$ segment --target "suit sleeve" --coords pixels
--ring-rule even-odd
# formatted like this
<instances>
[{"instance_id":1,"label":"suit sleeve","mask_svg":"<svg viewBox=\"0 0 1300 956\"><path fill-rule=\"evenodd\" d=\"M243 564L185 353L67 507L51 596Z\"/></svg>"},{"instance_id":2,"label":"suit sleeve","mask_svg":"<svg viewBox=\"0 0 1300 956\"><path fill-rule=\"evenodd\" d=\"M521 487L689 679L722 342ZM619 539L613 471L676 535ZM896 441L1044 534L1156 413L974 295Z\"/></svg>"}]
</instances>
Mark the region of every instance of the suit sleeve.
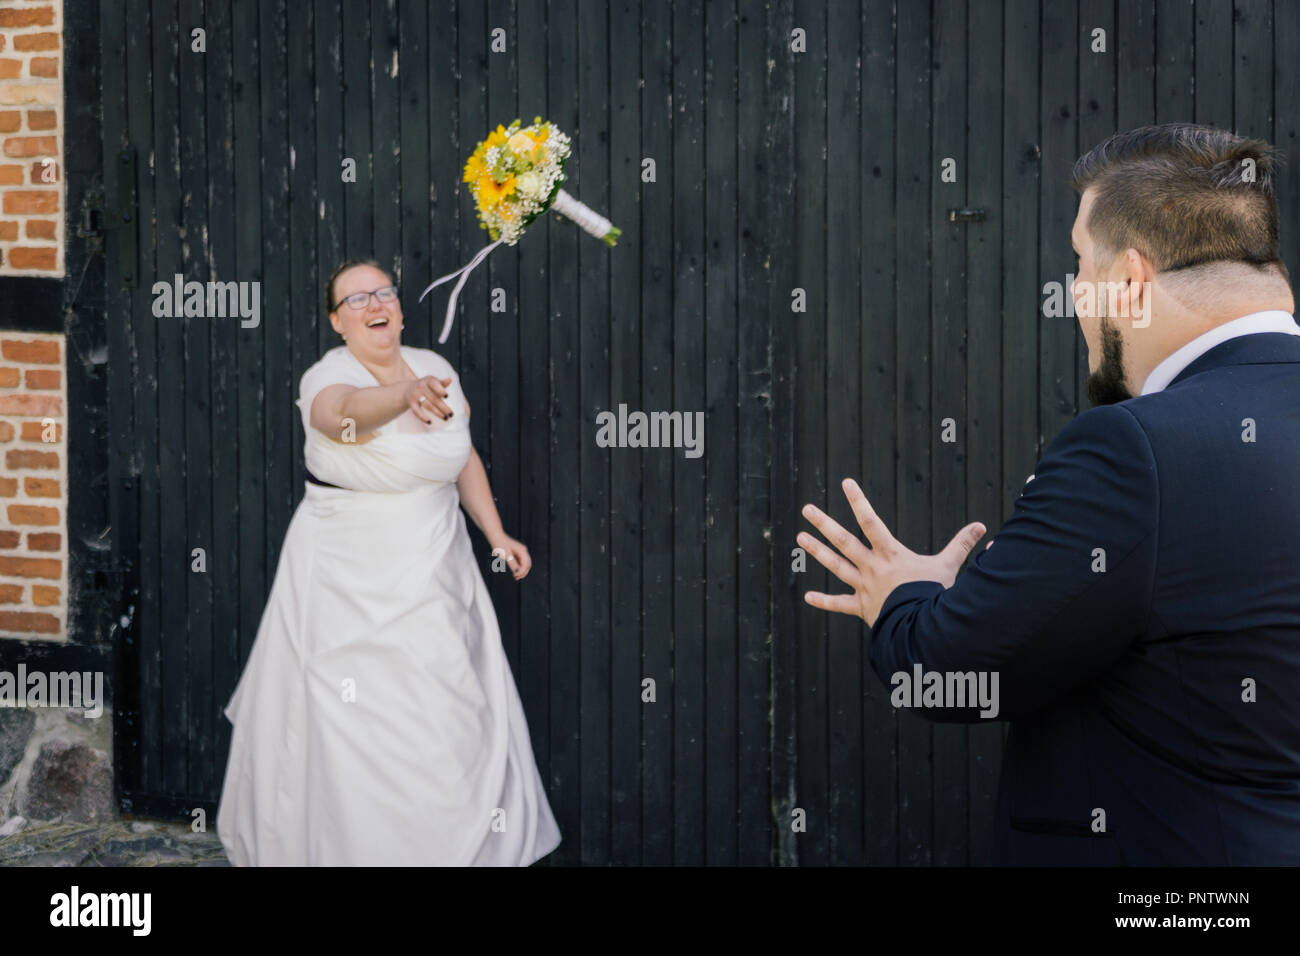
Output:
<instances>
[{"instance_id":1,"label":"suit sleeve","mask_svg":"<svg viewBox=\"0 0 1300 956\"><path fill-rule=\"evenodd\" d=\"M900 671L914 677L918 663L922 672L997 674L998 712L994 719L1011 720L1036 711L1095 678L1118 660L1143 629L1149 616L1156 563L1159 508L1156 462L1146 433L1132 413L1118 404L1091 409L1073 420L1049 447L991 548L979 551L949 589L936 582L907 582L890 592L870 633L870 660L879 678L891 687ZM952 708L918 707L919 715L941 721L974 722L981 720L979 707Z\"/></svg>"}]
</instances>

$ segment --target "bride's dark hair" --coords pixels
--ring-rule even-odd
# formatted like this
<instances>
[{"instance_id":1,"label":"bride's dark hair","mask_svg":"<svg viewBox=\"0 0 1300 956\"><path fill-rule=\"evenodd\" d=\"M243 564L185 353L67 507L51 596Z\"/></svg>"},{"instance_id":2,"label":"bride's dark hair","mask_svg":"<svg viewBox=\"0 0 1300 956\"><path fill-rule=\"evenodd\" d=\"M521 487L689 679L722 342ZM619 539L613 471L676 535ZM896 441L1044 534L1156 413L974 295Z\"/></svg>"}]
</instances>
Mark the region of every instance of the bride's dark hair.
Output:
<instances>
[{"instance_id":1,"label":"bride's dark hair","mask_svg":"<svg viewBox=\"0 0 1300 956\"><path fill-rule=\"evenodd\" d=\"M378 262L372 258L354 258L343 262L330 276L325 284L325 296L326 314L335 311L337 304L334 300L333 295L334 284L336 280L342 273L351 268L364 265L373 267L388 274Z\"/></svg>"}]
</instances>

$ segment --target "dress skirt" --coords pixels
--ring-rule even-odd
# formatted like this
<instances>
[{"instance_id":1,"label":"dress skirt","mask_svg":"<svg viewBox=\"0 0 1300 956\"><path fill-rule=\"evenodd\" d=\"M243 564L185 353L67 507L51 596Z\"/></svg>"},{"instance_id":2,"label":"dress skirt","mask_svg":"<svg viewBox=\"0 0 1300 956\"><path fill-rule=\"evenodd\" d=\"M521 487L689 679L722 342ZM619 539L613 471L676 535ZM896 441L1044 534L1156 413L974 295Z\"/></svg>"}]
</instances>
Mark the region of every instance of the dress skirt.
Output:
<instances>
[{"instance_id":1,"label":"dress skirt","mask_svg":"<svg viewBox=\"0 0 1300 956\"><path fill-rule=\"evenodd\" d=\"M444 480L402 492L357 491L309 484L287 532L268 602L245 669L225 711L234 729L216 825L227 854L235 865L527 865L551 852L561 840L533 755L529 731L486 586L473 554L455 484Z\"/></svg>"}]
</instances>

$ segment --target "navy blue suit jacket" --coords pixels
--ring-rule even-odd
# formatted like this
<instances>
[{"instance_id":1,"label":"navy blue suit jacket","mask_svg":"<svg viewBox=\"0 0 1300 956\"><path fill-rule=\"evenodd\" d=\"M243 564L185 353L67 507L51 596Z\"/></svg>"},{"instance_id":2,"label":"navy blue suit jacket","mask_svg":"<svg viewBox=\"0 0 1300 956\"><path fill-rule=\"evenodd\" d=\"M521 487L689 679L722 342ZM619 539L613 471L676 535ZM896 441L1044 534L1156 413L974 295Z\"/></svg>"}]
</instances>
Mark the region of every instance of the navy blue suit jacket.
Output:
<instances>
[{"instance_id":1,"label":"navy blue suit jacket","mask_svg":"<svg viewBox=\"0 0 1300 956\"><path fill-rule=\"evenodd\" d=\"M994 865L1300 865L1300 336L1259 332L1227 340L1198 357L1162 391L1086 411L1071 422L1050 445L990 549L980 549L948 590L935 582L908 582L890 593L869 636L872 666L885 683L901 671L999 672L999 719L1012 722L1003 759L992 845ZM978 709L919 709L917 713L937 720L979 722Z\"/></svg>"}]
</instances>

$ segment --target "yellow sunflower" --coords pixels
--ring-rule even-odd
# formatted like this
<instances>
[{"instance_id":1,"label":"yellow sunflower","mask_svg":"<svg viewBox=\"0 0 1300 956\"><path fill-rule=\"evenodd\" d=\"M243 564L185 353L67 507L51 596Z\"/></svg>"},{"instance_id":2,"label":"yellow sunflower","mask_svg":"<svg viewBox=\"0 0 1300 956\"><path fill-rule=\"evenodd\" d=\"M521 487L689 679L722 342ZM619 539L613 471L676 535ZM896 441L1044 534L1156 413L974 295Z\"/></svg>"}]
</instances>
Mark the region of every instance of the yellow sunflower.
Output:
<instances>
[{"instance_id":1,"label":"yellow sunflower","mask_svg":"<svg viewBox=\"0 0 1300 956\"><path fill-rule=\"evenodd\" d=\"M516 178L512 173L503 183L498 183L484 170L479 176L477 182L476 193L480 209L486 212L493 208L504 198L513 194L516 187Z\"/></svg>"},{"instance_id":2,"label":"yellow sunflower","mask_svg":"<svg viewBox=\"0 0 1300 956\"><path fill-rule=\"evenodd\" d=\"M483 156L477 151L469 157L464 168L464 172L463 181L467 183L476 181L482 173L484 168Z\"/></svg>"}]
</instances>

